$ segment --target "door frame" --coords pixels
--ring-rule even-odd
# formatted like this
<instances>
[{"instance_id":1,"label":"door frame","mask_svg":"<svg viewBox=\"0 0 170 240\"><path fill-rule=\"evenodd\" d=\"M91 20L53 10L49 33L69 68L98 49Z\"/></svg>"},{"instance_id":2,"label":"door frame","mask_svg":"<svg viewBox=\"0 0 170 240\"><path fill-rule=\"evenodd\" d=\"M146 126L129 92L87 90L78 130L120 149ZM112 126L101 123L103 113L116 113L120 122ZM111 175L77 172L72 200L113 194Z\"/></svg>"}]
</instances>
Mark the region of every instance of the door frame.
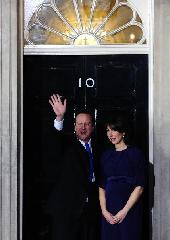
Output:
<instances>
[{"instance_id":1,"label":"door frame","mask_svg":"<svg viewBox=\"0 0 170 240\"><path fill-rule=\"evenodd\" d=\"M26 55L80 55L106 55L129 54L147 54L148 56L148 106L149 128L149 163L153 166L153 149L154 145L153 140L153 93L154 89L153 87L154 75L153 71L154 67L154 57L153 53L154 45L154 35L153 31L154 27L154 0L150 0L149 19L149 42L145 45L124 45L92 46L49 46L27 46L24 50L24 45L23 32L24 26L23 22L24 16L23 11L24 7L23 5L23 1L19 0L19 36L18 40L19 50L19 58L18 69L20 81L19 92L19 100L18 98L20 104L19 111L20 112L19 117L20 126L19 127L19 144L20 154L19 152L20 163L18 167L20 172L19 177L19 187L20 185L19 194L19 206L20 210L19 221L19 227L20 231L18 235L20 240L22 240L22 215L23 181L23 56ZM152 239L152 233L150 233L150 240ZM152 210L152 217L153 215L153 208ZM151 230L152 232L152 226L150 226Z\"/></svg>"},{"instance_id":2,"label":"door frame","mask_svg":"<svg viewBox=\"0 0 170 240\"><path fill-rule=\"evenodd\" d=\"M22 0L7 0L0 2L0 6L2 9L0 13L1 16L0 21L2 28L0 32L1 39L0 54L1 63L0 68L0 73L1 85L4 91L1 90L1 96L0 100L1 104L1 125L2 129L1 142L1 156L0 160L1 176L1 189L0 191L1 197L0 201L1 205L1 214L2 218L0 224L2 240L13 239L18 239L22 240L22 191L23 187L22 183L23 177L23 89L23 55L28 53L24 49L23 31L24 27L24 8ZM149 160L153 164L153 148L157 151L157 140L160 136L154 138L155 142L153 142L153 126L156 131L160 129L158 123L161 118L159 114L155 112L154 127L153 124L153 96L158 104L158 111L167 99L162 97L162 92L165 85L159 82L164 70L160 70L166 60L162 61L164 57L160 54L164 46L166 47L169 43L163 41L167 38L163 38L161 33L165 30L160 31L155 27L155 40L153 35L154 27L154 10L158 18L155 18L156 26L167 26L166 21L168 14L163 17L163 12L168 3L161 4L160 1L152 0L149 3L149 40L147 49L143 50L138 46L133 48L129 46L116 46L80 48L69 46L56 47L56 49L45 51L47 50L43 49L43 54L54 54L58 55L67 54L90 54L106 54L139 53L143 51L148 54L149 58L149 142ZM157 209L155 209L155 216L161 219L162 207L158 202L161 196L159 187L162 185L157 184L155 199ZM156 223L153 227L153 234L159 238L162 233L160 230L161 222L153 220ZM155 163L158 168L163 166L159 164L162 154L161 152L159 156L155 155ZM155 62L157 71L153 74L153 59ZM157 54L153 55L153 43L155 43ZM33 53L29 50L29 54L37 54L41 52L41 48ZM161 173L161 168L156 173L159 181ZM20 215L16 215L20 207ZM19 222L20 228L16 228ZM19 191L17 196L17 188ZM167 117L167 112L164 117ZM17 224L17 217L19 218Z\"/></svg>"},{"instance_id":3,"label":"door frame","mask_svg":"<svg viewBox=\"0 0 170 240\"><path fill-rule=\"evenodd\" d=\"M81 48L81 53L79 46L78 48L76 47L64 48L65 52L62 52L62 49L57 48L59 52L54 51L54 48L52 51L46 52L44 52L48 49L44 49L44 50L43 54L41 50L39 53L37 48L35 51L33 51L31 55L55 55L57 56L64 55L103 55L101 54L109 55L133 54L131 55L139 54L147 54L148 56L148 94L149 94L148 98L148 102L149 128L148 132L149 138L149 162L152 166L153 164L153 51L150 50L152 49L146 48L148 49L144 48L139 49L134 47L129 49L128 47L121 49L121 47L114 48L109 46L108 48L103 47L97 49L89 47L85 47ZM22 186L23 180L23 159L22 157L21 159L20 166L20 170L22 174L20 176L20 239L22 240L22 204L23 190ZM21 156L23 157L23 145L21 148ZM24 52L24 55L30 55L30 52ZM21 135L23 138L23 130L21 128L22 135ZM22 114L20 115L23 115L23 105L22 108ZM105 53L109 50L109 54ZM23 96L21 93L21 98L22 100ZM23 125L23 118L22 120L22 127ZM108 50L105 52L106 48ZM153 190L150 191L153 193ZM21 92L23 91L21 88ZM21 144L23 144L22 142L21 140ZM149 186L149 188L151 187L153 186ZM149 227L152 228L152 226Z\"/></svg>"}]
</instances>

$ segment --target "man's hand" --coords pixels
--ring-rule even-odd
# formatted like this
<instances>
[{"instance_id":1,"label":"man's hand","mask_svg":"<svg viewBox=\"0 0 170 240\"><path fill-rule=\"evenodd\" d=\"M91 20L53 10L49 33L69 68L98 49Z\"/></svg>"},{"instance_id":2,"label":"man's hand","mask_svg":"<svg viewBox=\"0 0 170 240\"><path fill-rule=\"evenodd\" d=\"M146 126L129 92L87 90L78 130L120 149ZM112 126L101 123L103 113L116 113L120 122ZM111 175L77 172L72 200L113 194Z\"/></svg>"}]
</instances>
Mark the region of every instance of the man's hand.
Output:
<instances>
[{"instance_id":1,"label":"man's hand","mask_svg":"<svg viewBox=\"0 0 170 240\"><path fill-rule=\"evenodd\" d=\"M63 120L65 112L66 112L66 100L65 98L63 103L62 104L61 97L57 94L53 94L49 100L50 105L52 106L53 110L56 115L57 122L58 121L59 121Z\"/></svg>"}]
</instances>

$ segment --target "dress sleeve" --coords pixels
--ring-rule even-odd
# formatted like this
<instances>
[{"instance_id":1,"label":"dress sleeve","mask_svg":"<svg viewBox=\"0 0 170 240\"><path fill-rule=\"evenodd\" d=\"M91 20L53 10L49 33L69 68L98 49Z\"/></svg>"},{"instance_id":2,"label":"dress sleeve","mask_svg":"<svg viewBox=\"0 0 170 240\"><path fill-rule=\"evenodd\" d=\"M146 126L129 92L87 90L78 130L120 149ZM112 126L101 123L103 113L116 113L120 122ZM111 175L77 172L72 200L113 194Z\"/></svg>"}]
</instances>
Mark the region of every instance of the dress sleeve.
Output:
<instances>
[{"instance_id":1,"label":"dress sleeve","mask_svg":"<svg viewBox=\"0 0 170 240\"><path fill-rule=\"evenodd\" d=\"M135 158L136 164L135 169L136 167L135 171L136 169L135 178L135 186L140 186L144 187L145 186L146 178L146 161L144 157L144 155L141 150L137 149L136 148Z\"/></svg>"}]
</instances>

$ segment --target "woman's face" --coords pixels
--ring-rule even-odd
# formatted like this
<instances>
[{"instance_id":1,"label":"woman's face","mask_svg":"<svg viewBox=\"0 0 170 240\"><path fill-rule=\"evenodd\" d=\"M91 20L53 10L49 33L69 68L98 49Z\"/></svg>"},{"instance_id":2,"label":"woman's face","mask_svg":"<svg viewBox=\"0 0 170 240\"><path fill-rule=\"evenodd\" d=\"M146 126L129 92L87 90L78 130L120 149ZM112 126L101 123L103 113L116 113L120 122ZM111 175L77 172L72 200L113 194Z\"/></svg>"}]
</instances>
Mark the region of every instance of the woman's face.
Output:
<instances>
[{"instance_id":1,"label":"woman's face","mask_svg":"<svg viewBox=\"0 0 170 240\"><path fill-rule=\"evenodd\" d=\"M115 145L119 144L124 143L124 141L123 137L125 134L126 133L121 133L112 129L108 126L107 126L106 130L107 132L107 136L111 143Z\"/></svg>"}]
</instances>

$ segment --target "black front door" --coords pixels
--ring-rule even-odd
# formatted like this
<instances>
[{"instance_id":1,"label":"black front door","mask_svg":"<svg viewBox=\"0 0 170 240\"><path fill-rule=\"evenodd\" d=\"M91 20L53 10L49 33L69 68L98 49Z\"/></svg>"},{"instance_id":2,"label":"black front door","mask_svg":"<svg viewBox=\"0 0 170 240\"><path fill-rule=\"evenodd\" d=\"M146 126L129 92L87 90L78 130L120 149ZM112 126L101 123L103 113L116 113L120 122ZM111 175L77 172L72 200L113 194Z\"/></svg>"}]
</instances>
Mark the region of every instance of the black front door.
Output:
<instances>
[{"instance_id":1,"label":"black front door","mask_svg":"<svg viewBox=\"0 0 170 240\"><path fill-rule=\"evenodd\" d=\"M53 151L46 151L54 146L55 138L54 134L53 121L55 116L48 102L48 100L53 93L58 93L68 99L67 112L65 118L65 131L69 132L73 132L74 128L74 115L76 111L82 108L90 109L94 114L96 125L95 131L102 145L105 133L103 126L105 120L114 110L122 110L128 113L132 130L132 136L134 143L143 149L147 158L148 154L148 55L104 55L102 56L24 56L24 127L23 125L24 136L23 187L23 240L31 239L42 240L49 239L49 219L44 215L45 196L47 192L45 186L48 185L44 176L44 169L48 167L48 162Z\"/></svg>"}]
</instances>

